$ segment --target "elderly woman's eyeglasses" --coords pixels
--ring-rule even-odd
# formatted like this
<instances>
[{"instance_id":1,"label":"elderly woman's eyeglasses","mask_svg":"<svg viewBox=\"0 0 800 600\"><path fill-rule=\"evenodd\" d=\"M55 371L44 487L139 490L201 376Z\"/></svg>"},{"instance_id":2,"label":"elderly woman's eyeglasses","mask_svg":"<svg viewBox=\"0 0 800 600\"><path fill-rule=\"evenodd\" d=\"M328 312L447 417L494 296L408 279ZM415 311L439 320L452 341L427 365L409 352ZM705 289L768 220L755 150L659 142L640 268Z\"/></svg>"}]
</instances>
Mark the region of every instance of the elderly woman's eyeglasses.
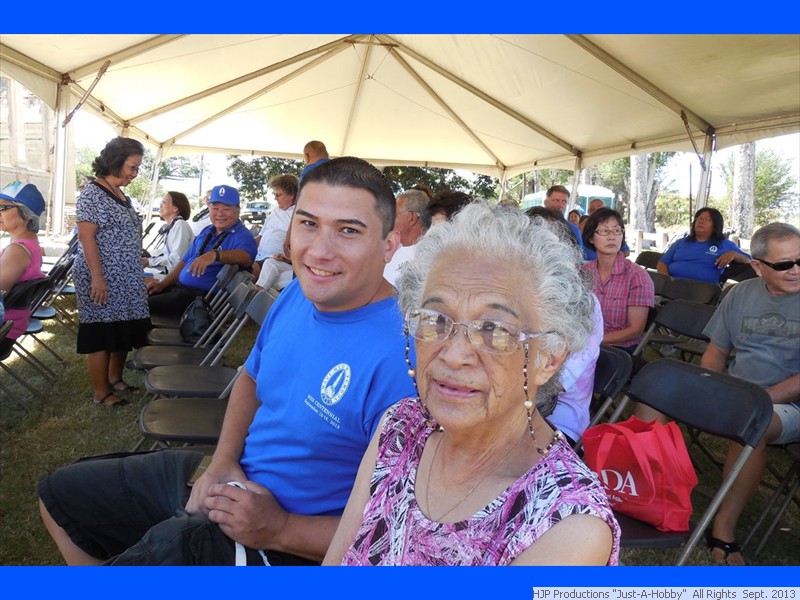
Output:
<instances>
[{"instance_id":1,"label":"elderly woman's eyeglasses","mask_svg":"<svg viewBox=\"0 0 800 600\"><path fill-rule=\"evenodd\" d=\"M610 235L617 236L622 235L623 231L621 228L617 227L618 228L606 229L596 229L595 234L603 237L612 236Z\"/></svg>"},{"instance_id":2,"label":"elderly woman's eyeglasses","mask_svg":"<svg viewBox=\"0 0 800 600\"><path fill-rule=\"evenodd\" d=\"M800 265L800 258L793 261L789 260L785 261L781 261L773 263L767 261L763 259L756 259L761 263L767 266L776 271L786 271L792 269L796 265Z\"/></svg>"},{"instance_id":3,"label":"elderly woman's eyeglasses","mask_svg":"<svg viewBox=\"0 0 800 600\"><path fill-rule=\"evenodd\" d=\"M456 322L448 316L433 310L423 309L411 309L406 316L406 323L410 334L417 340L432 343L443 342L454 334L457 326L464 328L466 337L471 344L479 350L497 354L503 354L512 352L518 348L519 343L527 339L535 339L547 333L528 333L511 324L490 320L478 320L465 323Z\"/></svg>"},{"instance_id":4,"label":"elderly woman's eyeglasses","mask_svg":"<svg viewBox=\"0 0 800 600\"><path fill-rule=\"evenodd\" d=\"M0 204L0 212L8 210L12 208L16 208L18 207L14 204L7 204L4 203Z\"/></svg>"}]
</instances>

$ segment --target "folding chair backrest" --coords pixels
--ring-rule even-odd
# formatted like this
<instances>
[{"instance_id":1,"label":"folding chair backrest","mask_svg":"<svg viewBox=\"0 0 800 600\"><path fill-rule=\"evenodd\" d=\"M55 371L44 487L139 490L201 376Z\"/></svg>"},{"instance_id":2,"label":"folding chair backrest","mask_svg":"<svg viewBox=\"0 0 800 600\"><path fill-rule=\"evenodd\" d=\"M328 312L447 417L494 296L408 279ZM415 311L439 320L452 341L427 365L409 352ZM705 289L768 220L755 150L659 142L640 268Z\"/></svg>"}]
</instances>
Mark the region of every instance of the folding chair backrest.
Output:
<instances>
[{"instance_id":1,"label":"folding chair backrest","mask_svg":"<svg viewBox=\"0 0 800 600\"><path fill-rule=\"evenodd\" d=\"M660 252L650 251L642 251L637 256L635 262L640 265L648 269L657 269L657 264L663 255L664 254Z\"/></svg>"},{"instance_id":2,"label":"folding chair backrest","mask_svg":"<svg viewBox=\"0 0 800 600\"><path fill-rule=\"evenodd\" d=\"M721 292L719 285L712 283L690 279L676 278L669 281L665 287L661 295L667 300L683 299L706 304L715 304Z\"/></svg>"},{"instance_id":3,"label":"folding chair backrest","mask_svg":"<svg viewBox=\"0 0 800 600\"><path fill-rule=\"evenodd\" d=\"M672 359L660 359L646 364L633 379L627 393L632 400L645 404L676 420L707 433L728 439L743 445L756 446L765 432L772 417L772 402L766 390L760 386L725 374L714 372L692 364Z\"/></svg>"},{"instance_id":4,"label":"folding chair backrest","mask_svg":"<svg viewBox=\"0 0 800 600\"><path fill-rule=\"evenodd\" d=\"M674 332L691 338L708 341L708 337L703 334L703 330L716 310L715 306L684 300L674 300L665 304L658 309L654 318L655 325L665 327Z\"/></svg>"},{"instance_id":5,"label":"folding chair backrest","mask_svg":"<svg viewBox=\"0 0 800 600\"><path fill-rule=\"evenodd\" d=\"M667 275L654 271L648 270L647 272L653 282L654 286L654 293L657 297L663 295L664 290L669 282L671 278Z\"/></svg>"},{"instance_id":6,"label":"folding chair backrest","mask_svg":"<svg viewBox=\"0 0 800 600\"><path fill-rule=\"evenodd\" d=\"M247 308L247 313L250 319L260 325L262 324L270 308L275 300L275 296L267 290L261 290L253 297Z\"/></svg>"},{"instance_id":7,"label":"folding chair backrest","mask_svg":"<svg viewBox=\"0 0 800 600\"><path fill-rule=\"evenodd\" d=\"M42 278L34 279L15 284L4 299L3 302L6 309L31 309L34 303L40 295L47 290L50 285L51 279L48 275Z\"/></svg>"},{"instance_id":8,"label":"folding chair backrest","mask_svg":"<svg viewBox=\"0 0 800 600\"><path fill-rule=\"evenodd\" d=\"M593 392L600 395L614 397L620 392L629 378L632 370L632 360L630 355L625 351L610 345L601 345L599 355L596 363Z\"/></svg>"},{"instance_id":9,"label":"folding chair backrest","mask_svg":"<svg viewBox=\"0 0 800 600\"><path fill-rule=\"evenodd\" d=\"M234 275L238 270L238 265L226 264L218 272L216 280L205 296L207 300L212 301Z\"/></svg>"}]
</instances>

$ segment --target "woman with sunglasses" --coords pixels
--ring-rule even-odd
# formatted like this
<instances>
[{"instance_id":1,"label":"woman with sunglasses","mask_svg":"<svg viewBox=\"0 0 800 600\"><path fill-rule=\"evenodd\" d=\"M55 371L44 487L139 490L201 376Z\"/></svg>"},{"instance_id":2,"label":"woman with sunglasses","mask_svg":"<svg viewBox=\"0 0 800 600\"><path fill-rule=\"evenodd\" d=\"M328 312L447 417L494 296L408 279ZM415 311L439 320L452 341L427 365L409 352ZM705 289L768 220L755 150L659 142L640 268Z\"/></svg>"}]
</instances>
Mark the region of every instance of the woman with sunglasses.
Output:
<instances>
[{"instance_id":1,"label":"woman with sunglasses","mask_svg":"<svg viewBox=\"0 0 800 600\"><path fill-rule=\"evenodd\" d=\"M367 565L400 565L617 564L619 529L600 483L570 448L562 434L541 417L534 402L539 386L558 384L554 376L569 353L580 350L591 330L593 299L580 274L581 253L538 218L533 221L516 209L476 202L465 206L451 221L432 227L418 243L416 253L398 280L400 304L406 316L407 362L419 396L402 400L389 409L362 462L352 493L324 564ZM409 345L414 338L416 362Z\"/></svg>"},{"instance_id":2,"label":"woman with sunglasses","mask_svg":"<svg viewBox=\"0 0 800 600\"><path fill-rule=\"evenodd\" d=\"M134 139L118 137L109 142L92 164L96 177L80 194L76 208L79 248L72 271L78 305L79 321L76 352L86 355L88 368L94 391L91 400L95 405L119 408L128 402L117 394L137 390L122 379L128 351L146 344L146 335L151 325L141 261L141 220L122 188L128 185L138 176L144 153L143 145Z\"/></svg>"},{"instance_id":3,"label":"woman with sunglasses","mask_svg":"<svg viewBox=\"0 0 800 600\"><path fill-rule=\"evenodd\" d=\"M733 242L723 236L724 223L722 215L717 209L706 207L698 210L694 216L689 235L673 243L657 264L657 272L676 278L687 278L718 284L725 269L732 263L750 264L750 256L745 253Z\"/></svg>"},{"instance_id":4,"label":"woman with sunglasses","mask_svg":"<svg viewBox=\"0 0 800 600\"><path fill-rule=\"evenodd\" d=\"M19 283L44 277L42 270L42 251L38 239L40 217L46 208L43 196L34 184L16 181L5 186L0 193L0 230L8 234L11 242L0 253L0 289L4 297ZM30 318L30 310L9 308L0 322L7 320L14 323L0 344L0 357L4 357L10 350L17 338L26 331Z\"/></svg>"},{"instance_id":5,"label":"woman with sunglasses","mask_svg":"<svg viewBox=\"0 0 800 600\"><path fill-rule=\"evenodd\" d=\"M597 258L586 263L582 267L591 277L594 282L594 291L600 303L604 322L604 335L602 343L617 346L631 354L641 340L650 307L654 306L654 285L646 270L625 258L622 248L624 240L624 223L620 214L611 208L600 208L589 217L583 231L584 246L596 252Z\"/></svg>"}]
</instances>

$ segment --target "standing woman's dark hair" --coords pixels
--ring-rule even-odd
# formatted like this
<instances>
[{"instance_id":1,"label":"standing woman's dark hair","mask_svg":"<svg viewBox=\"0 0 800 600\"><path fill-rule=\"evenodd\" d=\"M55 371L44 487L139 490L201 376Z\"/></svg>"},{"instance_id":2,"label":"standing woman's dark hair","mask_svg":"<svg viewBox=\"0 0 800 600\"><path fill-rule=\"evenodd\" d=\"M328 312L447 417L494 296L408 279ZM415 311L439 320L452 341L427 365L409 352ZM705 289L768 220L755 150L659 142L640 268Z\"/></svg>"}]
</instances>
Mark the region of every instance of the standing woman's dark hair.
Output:
<instances>
[{"instance_id":1,"label":"standing woman's dark hair","mask_svg":"<svg viewBox=\"0 0 800 600\"><path fill-rule=\"evenodd\" d=\"M712 242L718 243L725 239L724 232L724 220L720 211L714 208L705 207L698 210L694 216L689 234L686 239L692 241L696 241L695 223L701 214L705 212L708 213L713 225L713 230L709 240Z\"/></svg>"},{"instance_id":2,"label":"standing woman's dark hair","mask_svg":"<svg viewBox=\"0 0 800 600\"><path fill-rule=\"evenodd\" d=\"M592 239L597 228L602 223L612 218L616 220L622 230L622 243L625 244L625 230L624 221L620 213L610 208L605 207L599 209L589 216L584 226L582 234L584 245L594 251L597 251Z\"/></svg>"},{"instance_id":3,"label":"standing woman's dark hair","mask_svg":"<svg viewBox=\"0 0 800 600\"><path fill-rule=\"evenodd\" d=\"M131 156L144 156L144 147L139 141L129 138L117 137L109 142L101 152L99 156L95 158L92 164L92 168L96 176L103 177L110 175L118 175L125 161Z\"/></svg>"}]
</instances>

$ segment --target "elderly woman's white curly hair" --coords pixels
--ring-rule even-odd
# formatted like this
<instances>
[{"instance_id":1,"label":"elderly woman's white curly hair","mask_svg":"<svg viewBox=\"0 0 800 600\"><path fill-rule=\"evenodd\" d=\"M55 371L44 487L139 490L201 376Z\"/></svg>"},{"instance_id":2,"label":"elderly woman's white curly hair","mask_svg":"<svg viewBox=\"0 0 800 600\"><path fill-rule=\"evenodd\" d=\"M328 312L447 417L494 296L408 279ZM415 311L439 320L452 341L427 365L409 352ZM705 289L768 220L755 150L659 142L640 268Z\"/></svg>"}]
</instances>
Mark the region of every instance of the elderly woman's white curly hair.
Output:
<instances>
[{"instance_id":1,"label":"elderly woman's white curly hair","mask_svg":"<svg viewBox=\"0 0 800 600\"><path fill-rule=\"evenodd\" d=\"M414 258L405 266L397 283L400 307L404 314L409 310L420 306L427 277L436 259L444 253L474 253L495 258L499 262L509 262L520 273L519 284L530 287L528 293L534 311L539 317L536 329L541 332L553 332L539 339L538 347L540 356L548 357L581 351L593 329L592 317L593 303L591 288L581 270L582 252L568 237L568 233L556 224L550 224L540 217L529 217L516 208L501 206L493 207L484 201L477 201L466 206L453 217L452 221L436 224L417 242Z\"/></svg>"}]
</instances>

